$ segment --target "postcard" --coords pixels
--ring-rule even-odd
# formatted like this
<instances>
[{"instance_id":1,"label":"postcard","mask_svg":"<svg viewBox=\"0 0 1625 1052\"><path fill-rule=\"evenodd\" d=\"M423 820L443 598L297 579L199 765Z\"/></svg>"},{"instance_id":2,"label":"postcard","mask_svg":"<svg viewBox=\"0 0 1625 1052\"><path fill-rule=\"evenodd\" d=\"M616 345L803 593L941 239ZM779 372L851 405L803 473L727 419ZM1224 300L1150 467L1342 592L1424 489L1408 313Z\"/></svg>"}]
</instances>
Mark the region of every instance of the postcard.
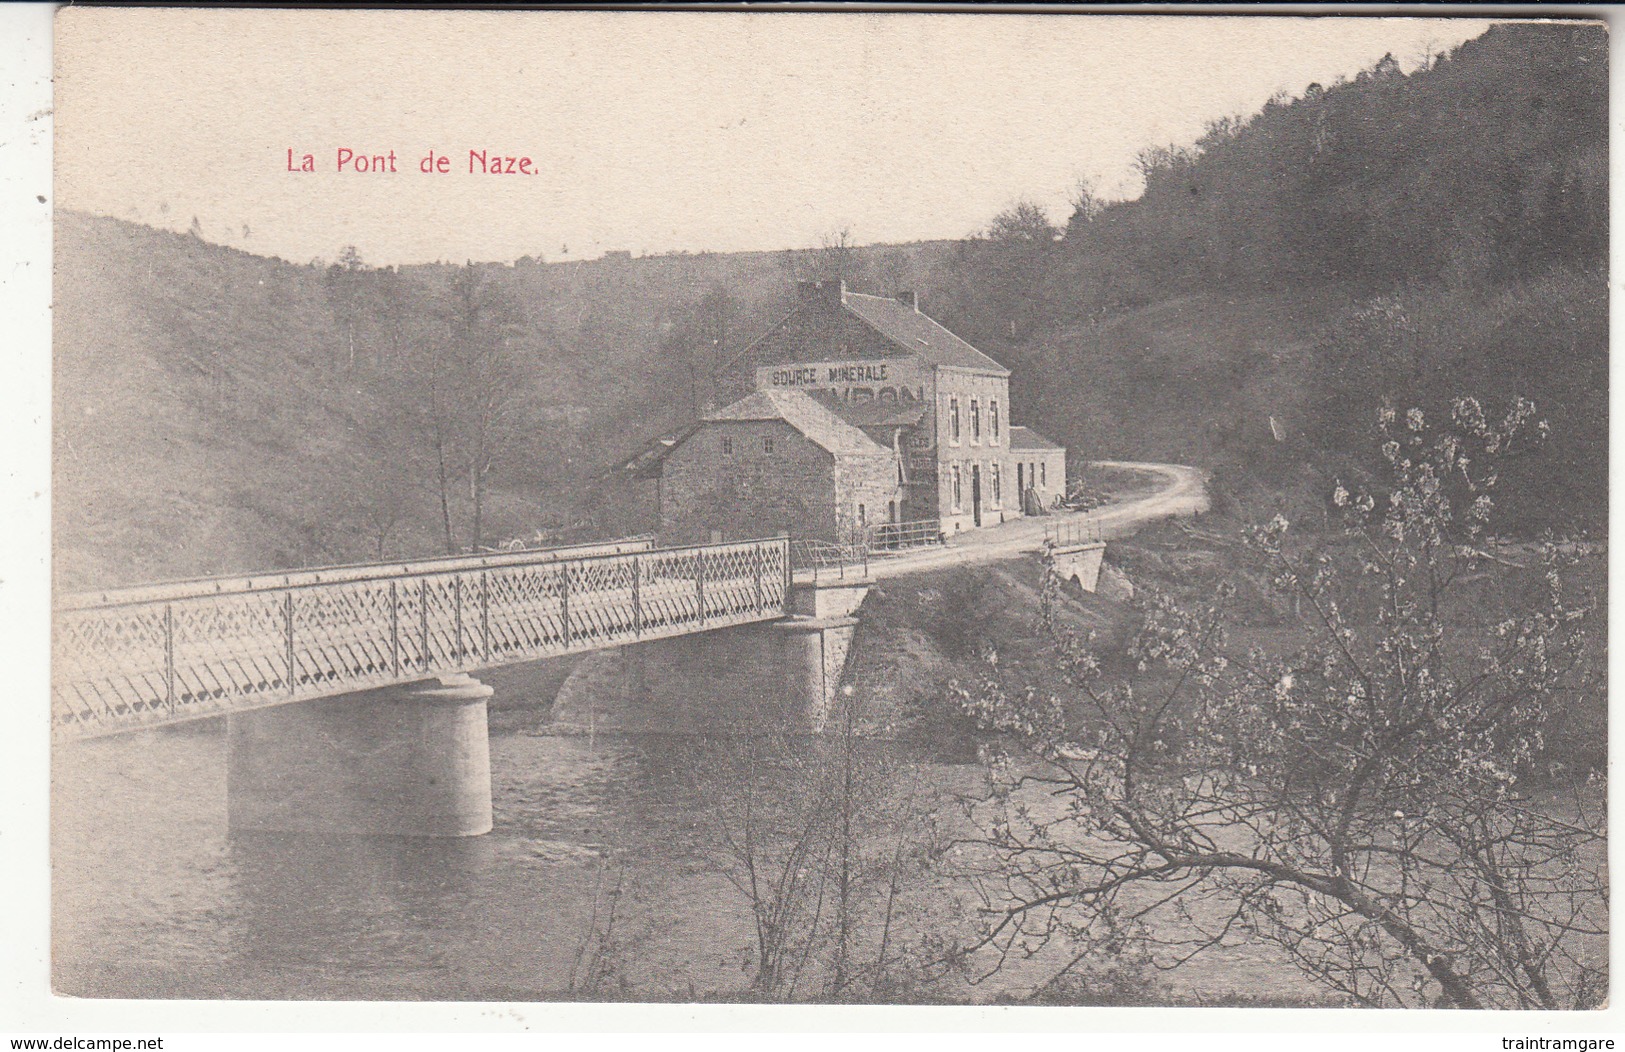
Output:
<instances>
[{"instance_id":1,"label":"postcard","mask_svg":"<svg viewBox=\"0 0 1625 1052\"><path fill-rule=\"evenodd\" d=\"M299 1002L1541 1010L1584 1030L1607 1001L1608 31L1591 19L768 11L430 11L64 7L54 18L50 990L85 1002Z\"/></svg>"}]
</instances>

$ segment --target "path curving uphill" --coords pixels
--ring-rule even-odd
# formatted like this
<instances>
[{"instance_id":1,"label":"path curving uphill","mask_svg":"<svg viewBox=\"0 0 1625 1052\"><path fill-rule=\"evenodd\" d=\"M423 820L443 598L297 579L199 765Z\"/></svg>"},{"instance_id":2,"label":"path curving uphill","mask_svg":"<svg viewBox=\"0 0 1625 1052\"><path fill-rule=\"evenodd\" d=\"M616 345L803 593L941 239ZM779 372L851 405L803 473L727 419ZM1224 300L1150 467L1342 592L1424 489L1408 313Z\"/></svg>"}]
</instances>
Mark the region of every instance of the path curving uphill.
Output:
<instances>
[{"instance_id":1,"label":"path curving uphill","mask_svg":"<svg viewBox=\"0 0 1625 1052\"><path fill-rule=\"evenodd\" d=\"M1082 525L1088 534L1108 540L1130 536L1146 525L1163 519L1195 516L1209 509L1205 474L1198 469L1183 465L1117 461L1096 461L1090 467L1138 473L1156 487L1152 492L1137 492L1118 501L1087 511L1020 518L1009 523L955 535L945 546L929 548L869 561L870 578L890 578L953 566L1006 560L1036 551L1042 546L1047 528L1059 524Z\"/></svg>"},{"instance_id":2,"label":"path curving uphill","mask_svg":"<svg viewBox=\"0 0 1625 1052\"><path fill-rule=\"evenodd\" d=\"M1091 467L1141 472L1156 476L1163 480L1163 487L1155 493L1104 506L1082 514L1082 519L1098 524L1104 538L1129 536L1148 523L1168 518L1191 517L1206 512L1209 508L1205 474L1198 469L1181 465L1116 461L1091 462Z\"/></svg>"}]
</instances>

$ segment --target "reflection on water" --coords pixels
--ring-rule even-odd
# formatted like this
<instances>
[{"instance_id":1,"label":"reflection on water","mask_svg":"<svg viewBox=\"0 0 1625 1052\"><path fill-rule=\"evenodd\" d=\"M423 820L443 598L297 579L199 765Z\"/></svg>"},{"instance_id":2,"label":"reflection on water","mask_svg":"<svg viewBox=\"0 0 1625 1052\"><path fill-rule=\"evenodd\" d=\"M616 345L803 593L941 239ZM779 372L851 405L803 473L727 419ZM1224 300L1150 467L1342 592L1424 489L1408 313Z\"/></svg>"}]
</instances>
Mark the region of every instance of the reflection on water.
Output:
<instances>
[{"instance_id":1,"label":"reflection on water","mask_svg":"<svg viewBox=\"0 0 1625 1052\"><path fill-rule=\"evenodd\" d=\"M494 731L491 738L495 827L489 836L463 839L372 838L227 833L223 727L202 724L63 746L53 764L54 983L61 994L120 997L521 1000L570 996L601 946L593 940L612 915L618 977L640 999L728 995L748 985L755 929L750 909L717 868L706 788L693 772L694 742L678 737L549 737ZM974 767L916 760L911 765L940 791L969 783ZM1231 990L1258 983L1257 962L1234 961ZM967 1000L998 996L996 985L962 991ZM917 913L915 927L935 922Z\"/></svg>"}]
</instances>

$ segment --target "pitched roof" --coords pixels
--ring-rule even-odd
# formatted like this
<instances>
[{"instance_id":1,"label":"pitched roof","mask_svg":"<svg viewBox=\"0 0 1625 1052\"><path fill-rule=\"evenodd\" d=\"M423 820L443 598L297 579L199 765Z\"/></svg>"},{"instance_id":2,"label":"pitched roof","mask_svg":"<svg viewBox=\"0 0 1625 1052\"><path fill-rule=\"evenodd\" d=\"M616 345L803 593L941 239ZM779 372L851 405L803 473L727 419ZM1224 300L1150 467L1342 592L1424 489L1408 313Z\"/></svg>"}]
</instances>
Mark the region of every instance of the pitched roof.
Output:
<instances>
[{"instance_id":1,"label":"pitched roof","mask_svg":"<svg viewBox=\"0 0 1625 1052\"><path fill-rule=\"evenodd\" d=\"M698 425L690 425L682 430L661 435L647 441L629 456L614 464L604 471L603 477L622 476L643 480L659 477L662 463L668 453L696 431Z\"/></svg>"},{"instance_id":2,"label":"pitched roof","mask_svg":"<svg viewBox=\"0 0 1625 1052\"><path fill-rule=\"evenodd\" d=\"M1065 451L1065 447L1053 442L1030 428L1023 426L1010 426L1009 431L1009 449L1014 450L1044 450Z\"/></svg>"},{"instance_id":3,"label":"pitched roof","mask_svg":"<svg viewBox=\"0 0 1625 1052\"><path fill-rule=\"evenodd\" d=\"M783 421L829 452L842 455L889 455L890 451L877 444L858 428L844 421L831 410L803 392L783 389L761 389L702 418L706 422L753 421L776 420Z\"/></svg>"},{"instance_id":4,"label":"pitched roof","mask_svg":"<svg viewBox=\"0 0 1625 1052\"><path fill-rule=\"evenodd\" d=\"M842 295L842 306L895 344L938 365L1009 375L1009 370L926 315L891 298L847 292Z\"/></svg>"}]
</instances>

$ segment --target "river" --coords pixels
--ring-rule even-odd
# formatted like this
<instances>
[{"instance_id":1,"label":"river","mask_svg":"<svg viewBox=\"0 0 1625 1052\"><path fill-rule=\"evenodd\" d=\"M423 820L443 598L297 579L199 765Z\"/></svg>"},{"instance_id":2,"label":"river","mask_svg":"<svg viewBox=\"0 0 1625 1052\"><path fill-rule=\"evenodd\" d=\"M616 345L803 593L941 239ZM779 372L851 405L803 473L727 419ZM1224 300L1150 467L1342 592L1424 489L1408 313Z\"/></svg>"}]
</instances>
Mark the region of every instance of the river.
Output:
<instances>
[{"instance_id":1,"label":"river","mask_svg":"<svg viewBox=\"0 0 1625 1052\"><path fill-rule=\"evenodd\" d=\"M336 838L227 832L224 727L213 721L62 746L55 757L53 811L55 987L64 995L156 998L528 1000L597 997L659 1000L743 997L755 968L756 927L750 901L726 877L715 832L718 787L696 773L694 741L676 736L549 736L523 720L495 719L491 737L495 830L466 839ZM1240 993L1298 1003L1322 1000L1291 967L1256 947L1222 951L1162 979L1168 996L1186 1003L1224 1001ZM942 905L956 898L951 879L917 873L895 898L893 947L907 947L964 919ZM946 809L949 796L979 783L980 766L915 754L906 760L920 814ZM958 978L911 995L979 1002L1022 993L1039 978L1033 967L1015 967L977 986Z\"/></svg>"}]
</instances>

